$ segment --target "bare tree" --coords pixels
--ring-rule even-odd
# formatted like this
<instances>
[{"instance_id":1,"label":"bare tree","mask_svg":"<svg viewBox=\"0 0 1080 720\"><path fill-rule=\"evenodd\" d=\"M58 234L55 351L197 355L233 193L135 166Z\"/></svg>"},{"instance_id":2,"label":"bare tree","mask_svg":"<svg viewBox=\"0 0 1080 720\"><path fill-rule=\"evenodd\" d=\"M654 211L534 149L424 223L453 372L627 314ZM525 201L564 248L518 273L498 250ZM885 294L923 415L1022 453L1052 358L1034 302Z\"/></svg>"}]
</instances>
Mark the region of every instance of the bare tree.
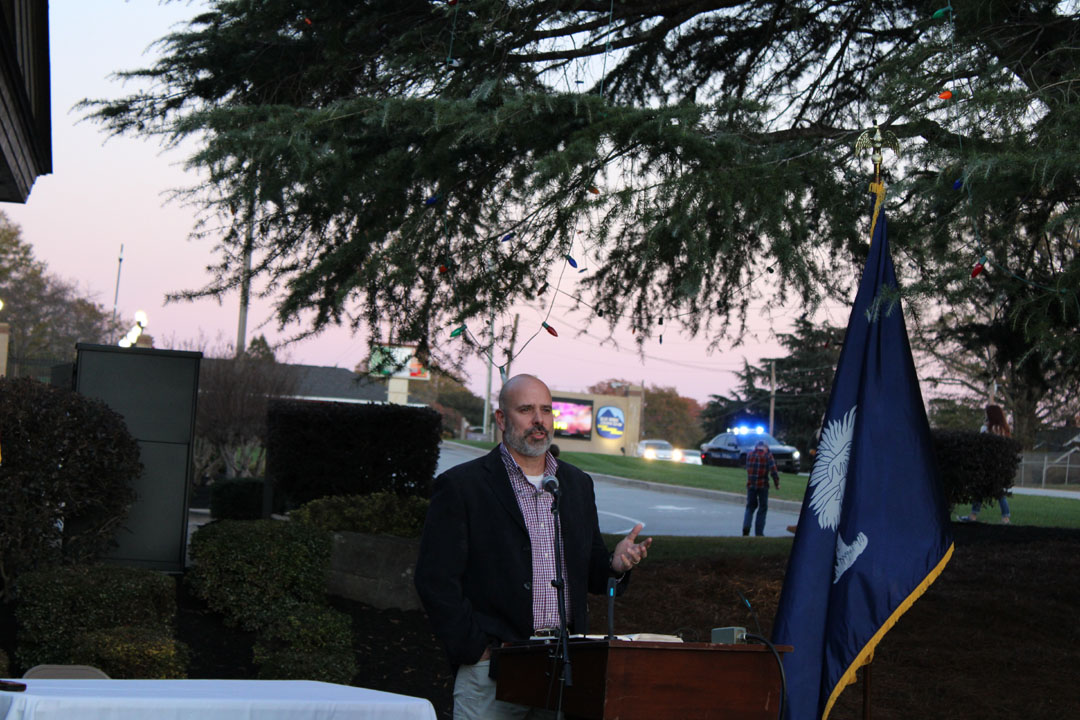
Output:
<instances>
[{"instance_id":1,"label":"bare tree","mask_svg":"<svg viewBox=\"0 0 1080 720\"><path fill-rule=\"evenodd\" d=\"M201 364L196 432L202 452L197 453L197 478L219 463L223 468L225 477L259 476L264 468L267 409L270 398L295 395L297 379L288 366L277 362L263 338L256 338L245 353L235 357L231 347L215 353L218 357L206 357Z\"/></svg>"}]
</instances>

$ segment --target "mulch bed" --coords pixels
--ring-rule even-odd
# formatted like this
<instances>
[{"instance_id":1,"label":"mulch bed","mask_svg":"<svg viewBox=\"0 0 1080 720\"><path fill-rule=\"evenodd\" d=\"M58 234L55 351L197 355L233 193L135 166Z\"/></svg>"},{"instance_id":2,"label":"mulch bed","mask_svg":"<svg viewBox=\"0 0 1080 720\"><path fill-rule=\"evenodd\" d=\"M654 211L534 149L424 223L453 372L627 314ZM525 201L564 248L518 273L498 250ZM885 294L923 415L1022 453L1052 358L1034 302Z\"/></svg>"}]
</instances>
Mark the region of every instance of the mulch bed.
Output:
<instances>
[{"instance_id":1,"label":"mulch bed","mask_svg":"<svg viewBox=\"0 0 1080 720\"><path fill-rule=\"evenodd\" d=\"M1080 686L1075 677L1080 658L1080 531L963 523L954 523L956 553L940 578L880 643L873 663L871 705L874 720L1002 718L1055 719L1074 716L1080 707ZM687 641L706 641L712 627L737 624L769 636L782 584L785 561L722 557L689 561L650 562L638 570L631 589L616 605L616 633L652 632L682 635ZM353 684L430 699L441 718L450 718L451 680L447 663L421 612L381 610L337 599L332 604L353 616L355 648L360 669ZM193 649L190 677L254 677L250 659L253 636L223 627L216 616L181 589L178 634ZM845 690L831 716L838 720L862 718L862 682ZM602 597L591 602L592 632L606 632L606 604ZM748 599L758 615L755 621L737 593Z\"/></svg>"}]
</instances>

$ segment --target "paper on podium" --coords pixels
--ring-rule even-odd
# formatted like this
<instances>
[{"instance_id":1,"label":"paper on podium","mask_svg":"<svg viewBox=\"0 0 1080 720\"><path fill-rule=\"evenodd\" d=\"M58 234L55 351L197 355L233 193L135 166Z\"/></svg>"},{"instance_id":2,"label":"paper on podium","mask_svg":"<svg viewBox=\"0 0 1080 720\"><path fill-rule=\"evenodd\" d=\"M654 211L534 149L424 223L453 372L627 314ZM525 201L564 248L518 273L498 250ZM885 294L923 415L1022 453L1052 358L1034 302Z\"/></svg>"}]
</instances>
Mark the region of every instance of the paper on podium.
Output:
<instances>
[{"instance_id":1,"label":"paper on podium","mask_svg":"<svg viewBox=\"0 0 1080 720\"><path fill-rule=\"evenodd\" d=\"M679 636L653 633L635 633L633 634L615 635L615 640L628 641L672 642L679 643L684 642ZM586 635L572 635L571 638L587 639L592 640L603 640L608 639L608 635L596 634L588 634Z\"/></svg>"}]
</instances>

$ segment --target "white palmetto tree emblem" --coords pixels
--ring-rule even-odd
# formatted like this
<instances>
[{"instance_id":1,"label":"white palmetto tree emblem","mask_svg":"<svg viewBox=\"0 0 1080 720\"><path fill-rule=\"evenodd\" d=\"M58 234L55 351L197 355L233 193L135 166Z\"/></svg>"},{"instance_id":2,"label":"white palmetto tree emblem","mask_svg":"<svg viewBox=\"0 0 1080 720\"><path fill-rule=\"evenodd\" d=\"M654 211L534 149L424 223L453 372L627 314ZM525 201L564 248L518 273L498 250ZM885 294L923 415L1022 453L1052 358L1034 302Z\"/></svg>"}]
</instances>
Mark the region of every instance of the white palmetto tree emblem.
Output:
<instances>
[{"instance_id":1,"label":"white palmetto tree emblem","mask_svg":"<svg viewBox=\"0 0 1080 720\"><path fill-rule=\"evenodd\" d=\"M828 423L824 430L810 477L810 485L814 489L810 504L822 529L835 530L839 523L844 493L857 408L853 406L842 418Z\"/></svg>"},{"instance_id":2,"label":"white palmetto tree emblem","mask_svg":"<svg viewBox=\"0 0 1080 720\"><path fill-rule=\"evenodd\" d=\"M822 435L822 440L810 479L813 492L810 504L821 529L835 530L839 525L848 470L857 407L853 406L843 417L828 423ZM834 575L834 585L867 547L869 538L861 531L850 545L837 533Z\"/></svg>"}]
</instances>

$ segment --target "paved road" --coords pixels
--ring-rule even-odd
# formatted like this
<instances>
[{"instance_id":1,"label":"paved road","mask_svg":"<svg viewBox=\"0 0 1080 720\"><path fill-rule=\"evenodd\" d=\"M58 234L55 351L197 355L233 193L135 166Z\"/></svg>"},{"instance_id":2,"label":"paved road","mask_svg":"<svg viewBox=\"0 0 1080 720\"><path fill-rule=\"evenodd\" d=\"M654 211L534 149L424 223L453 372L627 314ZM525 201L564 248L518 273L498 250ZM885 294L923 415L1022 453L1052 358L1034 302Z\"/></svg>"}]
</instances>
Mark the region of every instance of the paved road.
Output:
<instances>
[{"instance_id":1,"label":"paved road","mask_svg":"<svg viewBox=\"0 0 1080 720\"><path fill-rule=\"evenodd\" d=\"M601 532L617 534L628 532L637 522L643 522L645 534L688 536L737 536L741 534L745 497L740 494L684 488L595 474L594 479ZM797 523L799 503L770 500L765 535L770 536L788 536L787 526ZM482 450L451 443L442 443L438 472L487 453Z\"/></svg>"}]
</instances>

